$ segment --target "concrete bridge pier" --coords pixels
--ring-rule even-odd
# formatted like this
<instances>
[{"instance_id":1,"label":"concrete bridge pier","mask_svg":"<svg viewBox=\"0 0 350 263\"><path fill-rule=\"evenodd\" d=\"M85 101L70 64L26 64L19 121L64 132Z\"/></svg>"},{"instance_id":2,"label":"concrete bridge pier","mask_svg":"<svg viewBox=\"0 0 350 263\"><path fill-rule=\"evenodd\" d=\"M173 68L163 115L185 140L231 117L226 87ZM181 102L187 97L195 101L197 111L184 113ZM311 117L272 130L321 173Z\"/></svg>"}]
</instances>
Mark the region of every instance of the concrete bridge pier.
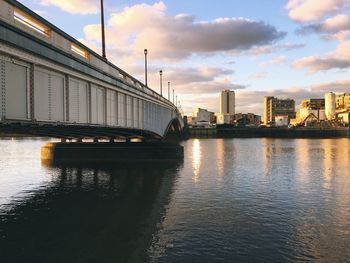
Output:
<instances>
[{"instance_id":1,"label":"concrete bridge pier","mask_svg":"<svg viewBox=\"0 0 350 263\"><path fill-rule=\"evenodd\" d=\"M78 162L101 163L128 162L132 161L149 160L178 160L184 158L184 152L183 147L177 143L158 141L153 142L119 142L115 143L105 142L70 142L48 143L41 148L41 159L46 163L74 163Z\"/></svg>"}]
</instances>

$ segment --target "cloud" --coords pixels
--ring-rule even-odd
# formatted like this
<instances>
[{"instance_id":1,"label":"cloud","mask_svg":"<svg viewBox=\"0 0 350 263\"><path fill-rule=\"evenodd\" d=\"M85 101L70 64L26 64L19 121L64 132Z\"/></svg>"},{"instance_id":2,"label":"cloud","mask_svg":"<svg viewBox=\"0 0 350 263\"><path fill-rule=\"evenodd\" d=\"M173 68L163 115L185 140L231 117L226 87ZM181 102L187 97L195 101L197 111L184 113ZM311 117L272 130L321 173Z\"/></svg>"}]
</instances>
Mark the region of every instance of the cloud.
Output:
<instances>
[{"instance_id":1,"label":"cloud","mask_svg":"<svg viewBox=\"0 0 350 263\"><path fill-rule=\"evenodd\" d=\"M288 9L288 14L291 19L299 22L303 22L316 21L321 19L329 15L333 14L342 9L350 6L350 0L321 0L323 1L317 0L289 0L286 6L287 11Z\"/></svg>"},{"instance_id":2,"label":"cloud","mask_svg":"<svg viewBox=\"0 0 350 263\"><path fill-rule=\"evenodd\" d=\"M167 97L167 84L169 80L171 85L171 89L175 89L177 94L183 94L197 99L199 95L208 94L214 94L226 89L232 89L236 90L240 89L244 89L248 86L236 83L232 80L233 70L224 68L214 67L196 66L198 67L169 67L163 68L163 89ZM152 65L154 66L149 67L148 82L148 86L159 92L160 86L159 67ZM127 70L130 74L143 81L144 77L144 69L142 65L128 65Z\"/></svg>"},{"instance_id":3,"label":"cloud","mask_svg":"<svg viewBox=\"0 0 350 263\"><path fill-rule=\"evenodd\" d=\"M98 13L100 8L99 6L99 2L95 0L41 0L41 4L44 5L52 5L57 7L66 12L74 14L80 14L85 15L90 14L94 14Z\"/></svg>"},{"instance_id":4,"label":"cloud","mask_svg":"<svg viewBox=\"0 0 350 263\"><path fill-rule=\"evenodd\" d=\"M323 21L306 25L297 30L297 33L304 35L314 33L322 35L325 40L334 39L339 41L343 41L349 38L350 34L350 15L339 14Z\"/></svg>"},{"instance_id":5,"label":"cloud","mask_svg":"<svg viewBox=\"0 0 350 263\"><path fill-rule=\"evenodd\" d=\"M312 86L311 89L313 91L318 92L322 92L324 93L332 91L333 92L342 93L349 92L350 90L350 79L346 80L342 80L331 82L326 83Z\"/></svg>"},{"instance_id":6,"label":"cloud","mask_svg":"<svg viewBox=\"0 0 350 263\"><path fill-rule=\"evenodd\" d=\"M328 33L326 34L333 33L337 33L341 31L350 30L350 16L342 14L339 14L322 22L318 23L311 24L303 27L299 32L304 33L308 33L312 32L319 33Z\"/></svg>"},{"instance_id":7,"label":"cloud","mask_svg":"<svg viewBox=\"0 0 350 263\"><path fill-rule=\"evenodd\" d=\"M255 73L249 76L248 79L252 80L256 80L261 79L266 77L268 73L266 72L259 72Z\"/></svg>"},{"instance_id":8,"label":"cloud","mask_svg":"<svg viewBox=\"0 0 350 263\"><path fill-rule=\"evenodd\" d=\"M177 85L175 87L176 91L181 94L185 94L190 95L197 96L201 94L215 94L227 89L232 90L237 90L246 89L247 87L246 85L236 84L232 83L230 80L226 79L218 79L220 80L216 80L208 82L188 83L189 84Z\"/></svg>"},{"instance_id":9,"label":"cloud","mask_svg":"<svg viewBox=\"0 0 350 263\"><path fill-rule=\"evenodd\" d=\"M297 44L290 43L286 43L282 44L266 45L265 45L252 48L248 53L254 56L265 54L269 54L274 52L283 51L288 51L296 49L304 48L307 45L303 44Z\"/></svg>"},{"instance_id":10,"label":"cloud","mask_svg":"<svg viewBox=\"0 0 350 263\"><path fill-rule=\"evenodd\" d=\"M164 73L167 73L167 78L171 80L178 85L186 85L190 83L206 82L215 80L217 77L234 74L233 70L224 69L220 68L214 68L200 67L198 68L174 68Z\"/></svg>"},{"instance_id":11,"label":"cloud","mask_svg":"<svg viewBox=\"0 0 350 263\"><path fill-rule=\"evenodd\" d=\"M285 56L278 56L271 59L272 60L266 61L261 63L260 66L265 67L271 66L272 65L276 65L284 63L287 59L287 57Z\"/></svg>"},{"instance_id":12,"label":"cloud","mask_svg":"<svg viewBox=\"0 0 350 263\"><path fill-rule=\"evenodd\" d=\"M187 58L193 54L208 55L212 55L221 52L236 51L241 52L258 46L271 44L284 37L287 33L279 31L274 27L261 21L257 21L244 18L219 18L214 20L197 22L194 16L183 14L172 16L166 14L166 5L161 1L152 5L146 4L140 4L129 7L117 13L112 13L106 27L107 45L112 46L127 47L131 49L136 53L148 48L154 59L160 59L177 60ZM86 41L100 42L100 38L99 25L88 25L84 29Z\"/></svg>"},{"instance_id":13,"label":"cloud","mask_svg":"<svg viewBox=\"0 0 350 263\"><path fill-rule=\"evenodd\" d=\"M298 68L308 68L311 74L319 71L324 71L332 69L342 69L350 67L350 61L345 59L329 57L323 58L315 56L310 56L298 60L293 63L293 67Z\"/></svg>"},{"instance_id":14,"label":"cloud","mask_svg":"<svg viewBox=\"0 0 350 263\"><path fill-rule=\"evenodd\" d=\"M310 56L302 58L293 62L292 67L300 69L305 68L309 70L310 73L314 73L320 71L335 69L342 69L350 67L350 41L346 41L338 45L336 51L327 54L323 57L317 56Z\"/></svg>"}]
</instances>

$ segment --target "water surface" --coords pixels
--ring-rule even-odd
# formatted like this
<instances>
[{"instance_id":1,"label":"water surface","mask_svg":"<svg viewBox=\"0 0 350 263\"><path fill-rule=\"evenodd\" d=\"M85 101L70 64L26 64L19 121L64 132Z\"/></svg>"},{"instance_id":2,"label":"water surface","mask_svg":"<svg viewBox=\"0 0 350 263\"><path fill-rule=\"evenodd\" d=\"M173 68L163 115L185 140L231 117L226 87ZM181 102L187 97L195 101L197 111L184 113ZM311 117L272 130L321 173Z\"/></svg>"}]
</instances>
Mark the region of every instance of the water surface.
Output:
<instances>
[{"instance_id":1,"label":"water surface","mask_svg":"<svg viewBox=\"0 0 350 263\"><path fill-rule=\"evenodd\" d=\"M305 261L346 262L350 260L350 139L325 139L321 140L293 139L195 139L184 142L185 158L184 162L159 163L161 162L145 163L134 162L100 166L84 165L71 165L67 167L48 167L40 163L39 152L44 140L25 139L21 140L0 140L0 262L234 262L286 262Z\"/></svg>"}]
</instances>

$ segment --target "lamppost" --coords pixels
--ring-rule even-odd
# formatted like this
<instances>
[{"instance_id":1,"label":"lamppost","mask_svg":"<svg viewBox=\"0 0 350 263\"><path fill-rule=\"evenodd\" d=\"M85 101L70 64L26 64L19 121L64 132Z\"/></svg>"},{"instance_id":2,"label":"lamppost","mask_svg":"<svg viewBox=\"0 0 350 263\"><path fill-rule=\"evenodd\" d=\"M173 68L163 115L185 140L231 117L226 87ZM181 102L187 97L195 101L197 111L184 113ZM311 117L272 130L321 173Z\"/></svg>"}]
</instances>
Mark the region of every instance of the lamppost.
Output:
<instances>
[{"instance_id":1,"label":"lamppost","mask_svg":"<svg viewBox=\"0 0 350 263\"><path fill-rule=\"evenodd\" d=\"M177 96L176 94L176 109L177 107L178 101Z\"/></svg>"},{"instance_id":2,"label":"lamppost","mask_svg":"<svg viewBox=\"0 0 350 263\"><path fill-rule=\"evenodd\" d=\"M170 82L168 82L168 99L170 102Z\"/></svg>"},{"instance_id":3,"label":"lamppost","mask_svg":"<svg viewBox=\"0 0 350 263\"><path fill-rule=\"evenodd\" d=\"M174 92L174 88L173 90L173 104L175 104L175 100L174 99L175 97Z\"/></svg>"},{"instance_id":4,"label":"lamppost","mask_svg":"<svg viewBox=\"0 0 350 263\"><path fill-rule=\"evenodd\" d=\"M161 70L159 71L160 77L160 94L162 97L162 79L163 71Z\"/></svg>"},{"instance_id":5,"label":"lamppost","mask_svg":"<svg viewBox=\"0 0 350 263\"><path fill-rule=\"evenodd\" d=\"M105 35L104 18L104 9L103 0L100 1L101 9L101 28L102 44L102 54L103 58L106 58L105 40Z\"/></svg>"},{"instance_id":6,"label":"lamppost","mask_svg":"<svg viewBox=\"0 0 350 263\"><path fill-rule=\"evenodd\" d=\"M148 86L148 80L147 76L148 78L147 73L147 58L148 50L146 49L144 49L145 61L145 84L147 88Z\"/></svg>"}]
</instances>

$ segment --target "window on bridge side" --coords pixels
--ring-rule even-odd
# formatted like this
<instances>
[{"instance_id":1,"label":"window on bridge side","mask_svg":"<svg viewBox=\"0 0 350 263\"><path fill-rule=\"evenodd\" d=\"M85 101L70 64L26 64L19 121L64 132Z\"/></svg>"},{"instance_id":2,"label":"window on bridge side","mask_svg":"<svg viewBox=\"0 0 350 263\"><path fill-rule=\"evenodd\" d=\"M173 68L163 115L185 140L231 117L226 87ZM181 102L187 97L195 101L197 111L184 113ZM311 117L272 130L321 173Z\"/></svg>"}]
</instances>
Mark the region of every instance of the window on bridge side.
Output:
<instances>
[{"instance_id":1,"label":"window on bridge side","mask_svg":"<svg viewBox=\"0 0 350 263\"><path fill-rule=\"evenodd\" d=\"M86 59L90 58L89 57L89 53L83 49L74 44L71 44L71 51L80 56Z\"/></svg>"},{"instance_id":2,"label":"window on bridge side","mask_svg":"<svg viewBox=\"0 0 350 263\"><path fill-rule=\"evenodd\" d=\"M35 31L36 32L41 34L46 37L50 37L51 33L51 32L50 28L49 28L30 16L26 13L16 8L15 7L14 13L14 17L15 21L16 21Z\"/></svg>"}]
</instances>

